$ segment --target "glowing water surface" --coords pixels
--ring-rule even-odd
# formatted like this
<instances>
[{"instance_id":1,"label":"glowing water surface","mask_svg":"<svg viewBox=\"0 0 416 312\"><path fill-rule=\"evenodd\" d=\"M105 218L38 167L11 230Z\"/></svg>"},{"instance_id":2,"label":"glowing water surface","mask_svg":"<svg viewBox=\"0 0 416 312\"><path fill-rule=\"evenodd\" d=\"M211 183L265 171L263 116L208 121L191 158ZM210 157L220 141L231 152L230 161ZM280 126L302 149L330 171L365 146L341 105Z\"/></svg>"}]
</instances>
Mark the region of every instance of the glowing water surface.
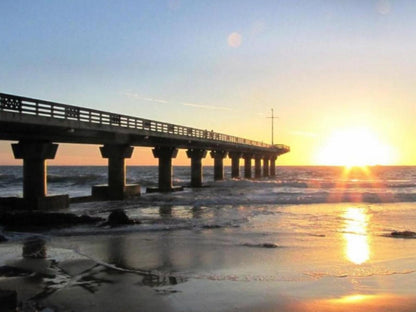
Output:
<instances>
[{"instance_id":1,"label":"glowing water surface","mask_svg":"<svg viewBox=\"0 0 416 312\"><path fill-rule=\"evenodd\" d=\"M369 217L363 208L350 207L346 209L346 210L343 216L345 219L345 225L344 232L343 236L345 240L345 255L348 260L356 264L362 264L370 259L370 247L367 229L369 221Z\"/></svg>"}]
</instances>

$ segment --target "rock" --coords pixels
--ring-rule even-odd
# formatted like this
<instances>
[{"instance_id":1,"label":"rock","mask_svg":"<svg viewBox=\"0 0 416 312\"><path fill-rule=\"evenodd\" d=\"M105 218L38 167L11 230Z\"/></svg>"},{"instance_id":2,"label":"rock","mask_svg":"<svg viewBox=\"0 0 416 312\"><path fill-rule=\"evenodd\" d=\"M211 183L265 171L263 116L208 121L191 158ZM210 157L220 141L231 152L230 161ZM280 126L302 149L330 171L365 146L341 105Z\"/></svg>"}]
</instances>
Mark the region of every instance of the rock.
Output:
<instances>
[{"instance_id":1,"label":"rock","mask_svg":"<svg viewBox=\"0 0 416 312\"><path fill-rule=\"evenodd\" d=\"M0 311L16 311L17 301L17 293L16 291L8 290L0 290Z\"/></svg>"},{"instance_id":2,"label":"rock","mask_svg":"<svg viewBox=\"0 0 416 312\"><path fill-rule=\"evenodd\" d=\"M405 230L407 231L395 231L391 232L391 236L395 237L412 238L416 238L416 232Z\"/></svg>"},{"instance_id":3,"label":"rock","mask_svg":"<svg viewBox=\"0 0 416 312\"><path fill-rule=\"evenodd\" d=\"M125 212L121 209L118 209L111 212L108 218L107 224L111 226L123 225L132 224L135 222L129 218Z\"/></svg>"},{"instance_id":4,"label":"rock","mask_svg":"<svg viewBox=\"0 0 416 312\"><path fill-rule=\"evenodd\" d=\"M203 225L202 228L207 229L217 229L222 228L222 226L217 224L205 224L207 225Z\"/></svg>"},{"instance_id":5,"label":"rock","mask_svg":"<svg viewBox=\"0 0 416 312\"><path fill-rule=\"evenodd\" d=\"M277 248L280 246L274 243L244 243L243 246L261 248Z\"/></svg>"},{"instance_id":6,"label":"rock","mask_svg":"<svg viewBox=\"0 0 416 312\"><path fill-rule=\"evenodd\" d=\"M5 226L10 229L23 229L26 231L32 228L49 228L68 226L83 224L90 224L97 223L104 220L101 218L95 217L91 217L86 215L78 216L74 214L68 213L57 213L33 211L27 211L23 212L8 212L0 214L0 224Z\"/></svg>"},{"instance_id":7,"label":"rock","mask_svg":"<svg viewBox=\"0 0 416 312\"><path fill-rule=\"evenodd\" d=\"M172 285L177 285L178 283L177 278L174 276L169 276L169 284Z\"/></svg>"},{"instance_id":8,"label":"rock","mask_svg":"<svg viewBox=\"0 0 416 312\"><path fill-rule=\"evenodd\" d=\"M264 243L261 245L265 248L277 248L278 246L277 244L273 243Z\"/></svg>"},{"instance_id":9,"label":"rock","mask_svg":"<svg viewBox=\"0 0 416 312\"><path fill-rule=\"evenodd\" d=\"M38 236L34 236L27 238L24 242L22 256L25 258L38 259L42 259L46 258L46 241L42 238Z\"/></svg>"}]
</instances>

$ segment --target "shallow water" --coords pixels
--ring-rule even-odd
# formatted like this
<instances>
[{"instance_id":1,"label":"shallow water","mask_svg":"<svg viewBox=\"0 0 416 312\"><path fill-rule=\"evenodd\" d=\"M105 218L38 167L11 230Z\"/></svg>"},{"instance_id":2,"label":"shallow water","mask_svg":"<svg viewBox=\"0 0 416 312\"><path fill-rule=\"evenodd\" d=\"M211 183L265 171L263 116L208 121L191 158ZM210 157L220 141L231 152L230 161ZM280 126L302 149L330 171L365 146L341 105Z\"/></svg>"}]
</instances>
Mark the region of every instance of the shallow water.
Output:
<instances>
[{"instance_id":1,"label":"shallow water","mask_svg":"<svg viewBox=\"0 0 416 312\"><path fill-rule=\"evenodd\" d=\"M338 203L334 204L284 205L249 205L202 208L196 212L190 207L156 208L130 208L126 210L131 216L147 217L149 224L133 225L109 229L85 227L51 231L43 233L47 240L49 258L61 262L86 258L124 272L147 271L157 277L146 282L169 306L168 311L229 311L261 306L269 303L273 308L286 301L289 305L280 307L280 311L296 311L290 303L308 303L307 308L298 311L308 311L311 306L330 304L341 298L360 295L369 300L378 296L381 301L387 296L414 296L415 258L416 239L393 238L389 235L392 230L415 229L416 222L413 203L364 204ZM12 241L0 246L2 263L21 257L19 242L28 234L6 233ZM75 284L56 284L63 293L79 286ZM373 311L388 311L381 307ZM116 207L124 207L120 201ZM82 209L89 208L83 203ZM103 285L95 285L99 290Z\"/></svg>"},{"instance_id":2,"label":"shallow water","mask_svg":"<svg viewBox=\"0 0 416 312\"><path fill-rule=\"evenodd\" d=\"M340 277L351 276L359 277L413 272L414 268L413 256L409 251L416 247L416 239L401 239L388 237L393 230L413 229L416 224L414 209L409 203L399 204L325 204L283 206L265 205L261 206L205 207L196 209L192 207L131 208L127 210L128 214L143 220L142 224L109 229L103 228L80 227L62 230L54 230L48 233L57 246L78 250L88 254L88 245L94 249L98 240L100 248L106 247L99 251L95 250L91 253L99 256L101 260L111 263L119 262L121 267L151 270L169 270L182 273L186 277L192 277L191 271L200 275L202 270L228 270L232 268L233 274L215 275L215 279L287 280L314 279L326 276ZM396 268L395 263L396 259L407 259L408 266ZM243 267L245 273L239 277L233 276ZM70 235L70 246L64 245ZM94 238L93 243L88 243L92 234ZM259 261L262 257L267 257L267 261ZM123 207L120 203L117 207Z\"/></svg>"},{"instance_id":3,"label":"shallow water","mask_svg":"<svg viewBox=\"0 0 416 312\"><path fill-rule=\"evenodd\" d=\"M41 233L47 240L49 257L59 262L85 258L124 272L147 271L157 277L145 282L174 311L216 311L251 310L310 311L310 307L326 306L326 310L343 298L354 300L361 296L367 306L377 298L378 303L387 298L395 298L386 303L398 308L398 298L411 296L404 308L393 309L399 311L412 311L409 307L413 303L416 260L416 239L395 238L390 235L392 231L416 230L415 167L375 167L371 173L353 171L349 177L339 167L321 168L279 168L279 176L275 179L264 179L259 181L233 180L206 183L207 187L168 194L144 194L139 198L127 201L95 202L72 204L69 212L107 217L110 211L121 208L132 218L142 220L141 224L112 228L93 226L82 226L64 229L54 229ZM0 245L0 263L21 257L20 242L31 233L6 233L11 242ZM51 184L61 192L75 187L74 194L86 194L92 181L87 178L71 186L62 178L55 178ZM188 184L186 169L176 182ZM78 287L66 285L62 292ZM379 306L372 311L388 311ZM137 167L137 171L155 169ZM155 178L149 173L146 181ZM89 175L88 170L81 170L82 174ZM345 312L351 302L347 300ZM102 183L95 175L93 180Z\"/></svg>"}]
</instances>

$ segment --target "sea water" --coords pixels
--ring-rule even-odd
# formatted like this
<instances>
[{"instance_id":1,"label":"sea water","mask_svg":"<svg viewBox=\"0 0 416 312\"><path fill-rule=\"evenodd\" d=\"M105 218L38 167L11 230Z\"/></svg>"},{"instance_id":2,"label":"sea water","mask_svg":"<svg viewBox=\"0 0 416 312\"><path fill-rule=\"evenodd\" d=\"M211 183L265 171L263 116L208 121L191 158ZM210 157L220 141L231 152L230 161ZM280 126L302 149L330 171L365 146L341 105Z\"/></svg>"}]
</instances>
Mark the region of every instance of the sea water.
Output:
<instances>
[{"instance_id":1,"label":"sea water","mask_svg":"<svg viewBox=\"0 0 416 312\"><path fill-rule=\"evenodd\" d=\"M339 167L277 167L277 176L258 179L235 179L227 178L223 181L213 181L213 167L204 167L204 188L190 188L190 167L174 167L173 182L174 186L185 186L184 191L169 193L160 193L146 194L146 188L157 186L157 167L138 166L127 168L127 183L136 183L142 186L142 193L140 197L123 201L103 201L72 204L68 211L80 214L98 215L105 218L112 209L124 208L129 216L141 220L141 224L127 230L136 231L207 228L239 227L255 220L268 223L269 215L288 218L284 226L288 232L296 231L307 220L321 219L311 205L330 205L322 210L331 209L331 204L345 203L350 206L358 205L368 207L374 207L378 204L394 203L394 207L400 207L400 203L405 203L412 211L416 197L416 167L386 167L382 166L349 168ZM92 185L105 184L107 180L107 166L70 166L48 167L48 194L67 194L71 197L86 196L90 195ZM2 166L0 170L0 196L22 196L22 168L17 166ZM309 232L321 231L326 232L322 225L318 228L309 223L305 226ZM400 221L406 224L413 218L411 213L406 215L405 219ZM230 177L230 167L225 167L225 176ZM400 209L396 208L395 213L400 214ZM263 221L260 216L266 216Z\"/></svg>"},{"instance_id":2,"label":"sea water","mask_svg":"<svg viewBox=\"0 0 416 312\"><path fill-rule=\"evenodd\" d=\"M213 169L210 165L203 169L204 185L210 187L203 192L207 201L218 200L228 204L250 201L250 202L271 204L276 203L293 204L324 203L329 201L342 202L358 201L373 202L411 202L416 201L416 167L408 166L389 166L355 167L351 168L323 166L319 167L277 167L277 173L276 177L254 180L238 180L228 179L224 182L213 182ZM68 194L72 197L91 195L91 185L107 183L107 166L49 166L48 171L48 194ZM0 196L22 196L22 166L0 166ZM133 166L127 168L127 183L136 183L142 186L144 192L147 187L157 186L158 176L157 166ZM190 182L190 166L175 166L174 171L173 184L179 186L188 186ZM225 177L230 177L230 167L225 167ZM188 199L192 200L194 193L189 193ZM178 196L183 199L188 196ZM244 168L240 168L241 174ZM244 198L240 197L243 192Z\"/></svg>"},{"instance_id":3,"label":"sea water","mask_svg":"<svg viewBox=\"0 0 416 312\"><path fill-rule=\"evenodd\" d=\"M147 270L161 276L175 276L176 287L163 278L149 286L158 287L174 287L173 304L183 311L185 302L194 311L204 311L204 307L196 308L193 303L194 294L199 302L218 300L239 306L231 298L230 282L237 283L233 291L239 292L238 302L243 303L247 295L262 297L276 293L302 299L343 296L350 293L369 294L378 293L413 294L413 286L403 276L414 276L416 257L412 251L416 249L416 239L398 239L391 236L392 231L416 230L416 167L391 167L377 166L363 168L325 167L277 167L277 176L255 180L229 178L222 181L213 181L213 167L204 167L204 188L190 188L190 169L186 167L175 167L173 184L185 186L184 191L169 193L145 193L146 187L156 186L158 167L127 167L127 182L141 184L143 192L140 197L122 201L106 201L71 204L68 212L106 217L112 210L122 208L132 219L141 220L139 224L118 227L80 226L62 229L52 228L41 233L49 240L49 256L58 260L81 255L118 268L132 270ZM49 194L68 194L72 197L89 195L92 185L106 183L107 167L48 167ZM22 179L20 167L0 167L0 196L21 195ZM1 261L16 256L16 250L9 250L2 246ZM32 233L6 233L9 239L17 241ZM194 293L201 286L206 294L202 299ZM225 176L230 177L230 168L226 167ZM221 287L226 287L223 293L217 293Z\"/></svg>"}]
</instances>

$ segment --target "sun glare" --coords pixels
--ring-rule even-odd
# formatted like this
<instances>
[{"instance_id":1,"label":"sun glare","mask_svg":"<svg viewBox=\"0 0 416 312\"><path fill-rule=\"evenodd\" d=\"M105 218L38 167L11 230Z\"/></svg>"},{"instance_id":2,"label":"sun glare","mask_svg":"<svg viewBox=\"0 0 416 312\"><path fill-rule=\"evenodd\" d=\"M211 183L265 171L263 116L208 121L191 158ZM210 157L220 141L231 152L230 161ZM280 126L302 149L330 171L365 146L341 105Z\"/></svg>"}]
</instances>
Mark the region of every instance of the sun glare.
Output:
<instances>
[{"instance_id":1,"label":"sun glare","mask_svg":"<svg viewBox=\"0 0 416 312\"><path fill-rule=\"evenodd\" d=\"M372 133L368 128L352 128L338 131L332 133L327 142L321 149L317 155L317 162L321 165L338 165L350 167L355 166L378 165L385 165L392 164L393 160L391 147L380 141L378 137Z\"/></svg>"},{"instance_id":2,"label":"sun glare","mask_svg":"<svg viewBox=\"0 0 416 312\"><path fill-rule=\"evenodd\" d=\"M346 210L344 214L345 222L344 234L343 235L346 243L345 248L345 254L347 259L352 262L356 264L361 264L369 260L370 256L370 251L369 242L367 234L368 221L369 217L368 216L363 209L351 207Z\"/></svg>"}]
</instances>

